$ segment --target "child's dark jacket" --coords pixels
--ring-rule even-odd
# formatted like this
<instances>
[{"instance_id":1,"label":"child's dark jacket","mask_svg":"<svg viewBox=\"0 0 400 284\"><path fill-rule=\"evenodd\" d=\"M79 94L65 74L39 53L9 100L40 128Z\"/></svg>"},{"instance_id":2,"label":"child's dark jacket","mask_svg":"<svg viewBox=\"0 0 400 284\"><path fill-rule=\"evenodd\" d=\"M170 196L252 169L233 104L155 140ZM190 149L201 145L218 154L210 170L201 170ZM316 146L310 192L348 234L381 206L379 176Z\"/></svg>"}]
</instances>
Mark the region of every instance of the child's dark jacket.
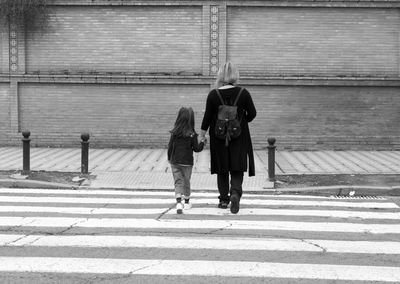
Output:
<instances>
[{"instance_id":1,"label":"child's dark jacket","mask_svg":"<svg viewBox=\"0 0 400 284\"><path fill-rule=\"evenodd\" d=\"M193 152L199 152L203 150L204 146L203 142L198 143L198 134L192 132L191 136L185 137L181 136L177 136L172 134L168 146L168 161L172 164L193 165Z\"/></svg>"}]
</instances>

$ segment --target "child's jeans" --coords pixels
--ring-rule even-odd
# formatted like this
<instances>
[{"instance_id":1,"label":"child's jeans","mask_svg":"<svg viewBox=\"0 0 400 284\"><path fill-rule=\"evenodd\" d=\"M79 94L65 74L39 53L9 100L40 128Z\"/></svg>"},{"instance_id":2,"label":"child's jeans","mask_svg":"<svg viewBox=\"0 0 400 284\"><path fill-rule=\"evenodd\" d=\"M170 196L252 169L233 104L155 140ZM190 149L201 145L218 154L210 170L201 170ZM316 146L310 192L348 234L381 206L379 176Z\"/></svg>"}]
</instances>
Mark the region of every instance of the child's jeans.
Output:
<instances>
[{"instance_id":1,"label":"child's jeans","mask_svg":"<svg viewBox=\"0 0 400 284\"><path fill-rule=\"evenodd\" d=\"M183 195L186 199L190 198L190 192L191 194L190 186L190 182L192 171L193 166L188 165L186 166L174 164L171 164L171 167L174 180L175 190L175 196L178 198L182 196Z\"/></svg>"}]
</instances>

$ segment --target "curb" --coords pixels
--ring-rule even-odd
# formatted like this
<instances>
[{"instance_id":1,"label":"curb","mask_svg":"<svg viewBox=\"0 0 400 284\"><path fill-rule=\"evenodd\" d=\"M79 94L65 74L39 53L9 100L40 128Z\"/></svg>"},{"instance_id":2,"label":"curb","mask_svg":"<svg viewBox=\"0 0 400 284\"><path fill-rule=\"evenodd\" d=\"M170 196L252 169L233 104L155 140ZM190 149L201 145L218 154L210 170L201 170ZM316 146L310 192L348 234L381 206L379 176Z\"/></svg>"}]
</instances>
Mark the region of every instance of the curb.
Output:
<instances>
[{"instance_id":1,"label":"curb","mask_svg":"<svg viewBox=\"0 0 400 284\"><path fill-rule=\"evenodd\" d=\"M6 179L0 179L0 187L15 188L30 188L51 189L77 189L80 187L77 185L71 185L59 183L31 180L26 180Z\"/></svg>"},{"instance_id":2,"label":"curb","mask_svg":"<svg viewBox=\"0 0 400 284\"><path fill-rule=\"evenodd\" d=\"M328 195L326 194L341 196L400 196L400 186L379 186L357 185L341 185L337 186L320 186L312 187L290 188L284 188L266 189L267 192L278 194L315 194Z\"/></svg>"},{"instance_id":3,"label":"curb","mask_svg":"<svg viewBox=\"0 0 400 284\"><path fill-rule=\"evenodd\" d=\"M114 190L143 191L169 191L173 192L174 191L174 187L169 185L169 186L150 185L146 186L142 185L122 186L100 186L102 185L90 186L83 185L78 187L81 189L110 189ZM218 192L217 186L216 185L212 187L206 186L198 187L200 186L192 187L191 186L191 191L194 192ZM245 189L247 193L248 192L257 193L262 193L266 191L261 187L250 187ZM272 188L268 189L272 191Z\"/></svg>"},{"instance_id":4,"label":"curb","mask_svg":"<svg viewBox=\"0 0 400 284\"><path fill-rule=\"evenodd\" d=\"M349 196L400 196L400 185L396 186L379 186L357 185L337 185L335 186L326 186L282 188L265 188L258 190L250 189L246 191L249 193L282 194L315 195L326 195ZM105 189L101 187L91 187L87 184L77 185L73 185L60 183L32 180L4 179L0 179L0 187L13 188L63 189ZM129 190L133 191L138 190L172 190L168 187L139 186L135 186L130 188L125 188L118 187L112 188L106 187L115 190ZM192 188L196 191L211 191L207 188ZM212 191L217 190L213 186Z\"/></svg>"}]
</instances>

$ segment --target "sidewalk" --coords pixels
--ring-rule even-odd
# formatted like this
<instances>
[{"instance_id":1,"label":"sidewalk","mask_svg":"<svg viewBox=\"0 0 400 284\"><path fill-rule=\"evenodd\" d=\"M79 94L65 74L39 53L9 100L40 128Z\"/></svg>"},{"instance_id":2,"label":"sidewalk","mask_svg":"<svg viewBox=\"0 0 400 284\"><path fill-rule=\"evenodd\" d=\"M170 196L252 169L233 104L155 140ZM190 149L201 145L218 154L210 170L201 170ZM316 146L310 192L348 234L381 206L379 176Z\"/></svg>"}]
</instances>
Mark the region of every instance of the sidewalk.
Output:
<instances>
[{"instance_id":1,"label":"sidewalk","mask_svg":"<svg viewBox=\"0 0 400 284\"><path fill-rule=\"evenodd\" d=\"M166 149L90 149L89 156L89 173L97 178L91 180L89 187L94 188L145 189L173 189L173 179L167 159ZM400 151L297 151L293 152L285 151L276 151L275 175L335 175L339 174L366 175L378 174L383 175L400 175ZM81 153L79 148L31 148L31 158L30 167L32 171L51 171L80 173ZM247 191L261 191L274 188L273 183L268 182L268 159L266 150L256 150L255 154L256 176L249 178L245 172L244 185ZM209 150L195 154L195 165L193 170L192 183L193 190L215 190L216 176L210 175L209 166ZM22 149L18 147L2 147L0 151L0 171L22 170Z\"/></svg>"}]
</instances>

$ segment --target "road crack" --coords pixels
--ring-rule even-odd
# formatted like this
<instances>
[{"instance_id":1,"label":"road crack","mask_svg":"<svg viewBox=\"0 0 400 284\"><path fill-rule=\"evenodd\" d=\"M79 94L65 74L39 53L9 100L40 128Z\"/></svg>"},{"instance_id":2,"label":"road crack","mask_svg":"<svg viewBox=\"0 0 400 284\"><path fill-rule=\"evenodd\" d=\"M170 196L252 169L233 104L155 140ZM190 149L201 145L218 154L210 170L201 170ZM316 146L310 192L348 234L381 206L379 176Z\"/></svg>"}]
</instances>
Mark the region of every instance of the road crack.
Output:
<instances>
[{"instance_id":1,"label":"road crack","mask_svg":"<svg viewBox=\"0 0 400 284\"><path fill-rule=\"evenodd\" d=\"M229 221L228 225L227 225L223 227L211 230L208 232L204 233L204 235L210 235L215 234L219 232L221 232L233 226L234 225L230 222Z\"/></svg>"},{"instance_id":2,"label":"road crack","mask_svg":"<svg viewBox=\"0 0 400 284\"><path fill-rule=\"evenodd\" d=\"M55 234L59 234L60 235L65 233L72 229L77 225L84 222L87 222L89 218L84 218L86 219L79 220L76 222L72 224L65 229L58 232Z\"/></svg>"},{"instance_id":3,"label":"road crack","mask_svg":"<svg viewBox=\"0 0 400 284\"><path fill-rule=\"evenodd\" d=\"M172 205L164 211L158 216L157 216L155 220L160 221L161 217L162 219L165 214L166 214L175 207L175 204Z\"/></svg>"},{"instance_id":4,"label":"road crack","mask_svg":"<svg viewBox=\"0 0 400 284\"><path fill-rule=\"evenodd\" d=\"M300 241L313 246L318 248L322 250L322 253L327 253L327 248L325 248L317 244L312 242L312 241L301 239L299 239Z\"/></svg>"},{"instance_id":5,"label":"road crack","mask_svg":"<svg viewBox=\"0 0 400 284\"><path fill-rule=\"evenodd\" d=\"M162 264L163 260L158 260L157 262L149 265L144 266L129 272L129 274L133 274L145 269L155 267L161 264Z\"/></svg>"}]
</instances>

